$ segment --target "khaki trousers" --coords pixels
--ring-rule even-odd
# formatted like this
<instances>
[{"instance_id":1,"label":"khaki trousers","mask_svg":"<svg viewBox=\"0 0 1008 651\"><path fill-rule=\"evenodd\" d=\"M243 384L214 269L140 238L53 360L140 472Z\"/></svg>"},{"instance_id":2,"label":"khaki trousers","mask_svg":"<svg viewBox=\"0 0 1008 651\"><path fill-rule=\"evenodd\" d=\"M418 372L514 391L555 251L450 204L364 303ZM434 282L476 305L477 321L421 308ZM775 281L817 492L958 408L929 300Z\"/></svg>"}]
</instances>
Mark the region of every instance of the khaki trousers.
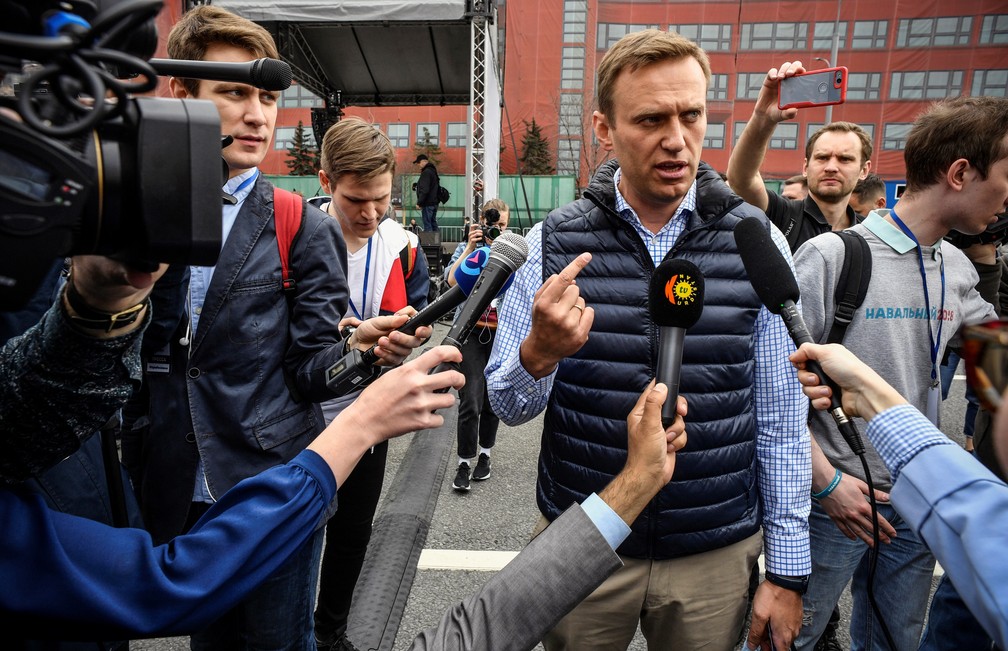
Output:
<instances>
[{"instance_id":1,"label":"khaki trousers","mask_svg":"<svg viewBox=\"0 0 1008 651\"><path fill-rule=\"evenodd\" d=\"M656 561L621 556L624 565L563 619L542 641L546 651L625 651L634 637L639 623L650 651L731 651L734 647L746 613L750 572L762 550L762 533L723 548L680 558ZM543 530L549 522L542 516L532 537Z\"/></svg>"}]
</instances>

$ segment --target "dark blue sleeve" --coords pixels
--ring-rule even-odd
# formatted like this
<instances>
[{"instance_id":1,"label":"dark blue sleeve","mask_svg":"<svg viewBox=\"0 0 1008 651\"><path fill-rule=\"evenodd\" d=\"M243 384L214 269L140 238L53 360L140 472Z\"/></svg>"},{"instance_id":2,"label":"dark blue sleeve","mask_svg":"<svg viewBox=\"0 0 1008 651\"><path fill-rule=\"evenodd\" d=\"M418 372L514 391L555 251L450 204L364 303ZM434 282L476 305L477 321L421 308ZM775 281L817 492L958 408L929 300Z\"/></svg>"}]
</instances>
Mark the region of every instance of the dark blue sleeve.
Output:
<instances>
[{"instance_id":1,"label":"dark blue sleeve","mask_svg":"<svg viewBox=\"0 0 1008 651\"><path fill-rule=\"evenodd\" d=\"M222 615L296 551L331 514L328 508L336 494L336 482L324 460L308 449L289 462L241 482L225 494L189 532L161 546L153 546L148 532L137 529L117 529L89 520L48 510L39 497L0 490L0 603L5 620L41 618L59 622L61 635L71 637L80 633L136 636L167 635L195 631Z\"/></svg>"}]
</instances>

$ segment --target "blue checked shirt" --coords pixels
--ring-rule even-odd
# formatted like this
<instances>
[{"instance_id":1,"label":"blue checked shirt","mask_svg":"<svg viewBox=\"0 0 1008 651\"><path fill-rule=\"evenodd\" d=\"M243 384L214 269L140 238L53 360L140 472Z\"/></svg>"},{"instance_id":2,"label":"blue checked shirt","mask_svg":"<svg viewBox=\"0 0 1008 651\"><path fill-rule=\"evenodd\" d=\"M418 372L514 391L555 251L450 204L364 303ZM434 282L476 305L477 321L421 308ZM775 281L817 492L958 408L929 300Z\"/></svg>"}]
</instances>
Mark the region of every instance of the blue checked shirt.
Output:
<instances>
[{"instance_id":1,"label":"blue checked shirt","mask_svg":"<svg viewBox=\"0 0 1008 651\"><path fill-rule=\"evenodd\" d=\"M756 448L758 480L764 508L763 527L767 570L785 576L805 576L811 572L808 531L811 481L810 439L807 430L808 405L788 356L794 347L783 321L763 307L755 323L755 391L757 430ZM514 282L498 308L498 331L486 370L489 399L495 413L508 424L515 425L532 419L546 408L556 372L535 381L520 363L519 348L530 331L533 297L542 283L542 242L541 223L535 225L526 237L529 249L527 261L516 273ZM691 187L673 218L655 234L646 229L619 191L620 170L613 179L616 186L616 211L638 233L657 266L682 233L697 204L696 182ZM776 227L771 227L772 240L793 270L793 263L787 241Z\"/></svg>"}]
</instances>

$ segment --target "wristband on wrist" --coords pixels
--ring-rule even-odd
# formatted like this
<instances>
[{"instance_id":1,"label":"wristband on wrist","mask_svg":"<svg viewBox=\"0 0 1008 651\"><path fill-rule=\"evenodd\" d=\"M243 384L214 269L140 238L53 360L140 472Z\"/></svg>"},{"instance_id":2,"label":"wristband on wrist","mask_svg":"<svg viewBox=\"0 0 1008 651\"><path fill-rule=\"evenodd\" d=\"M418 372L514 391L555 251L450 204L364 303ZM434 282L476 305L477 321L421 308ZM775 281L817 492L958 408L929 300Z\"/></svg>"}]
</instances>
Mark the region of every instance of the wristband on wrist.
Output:
<instances>
[{"instance_id":1,"label":"wristband on wrist","mask_svg":"<svg viewBox=\"0 0 1008 651\"><path fill-rule=\"evenodd\" d=\"M802 596L807 591L809 576L783 576L767 571L765 577L767 581L777 586L797 592Z\"/></svg>"},{"instance_id":2,"label":"wristband on wrist","mask_svg":"<svg viewBox=\"0 0 1008 651\"><path fill-rule=\"evenodd\" d=\"M828 485L822 490L818 492L813 492L811 496L816 500L820 500L830 495L840 482L843 473L838 469L836 469L834 477Z\"/></svg>"},{"instance_id":3,"label":"wristband on wrist","mask_svg":"<svg viewBox=\"0 0 1008 651\"><path fill-rule=\"evenodd\" d=\"M81 327L94 330L102 330L107 333L134 324L150 301L146 298L140 303L119 312L111 312L100 310L89 305L76 288L73 281L73 274L71 273L67 280L64 291L67 306L71 309L67 310L67 316L72 323Z\"/></svg>"}]
</instances>

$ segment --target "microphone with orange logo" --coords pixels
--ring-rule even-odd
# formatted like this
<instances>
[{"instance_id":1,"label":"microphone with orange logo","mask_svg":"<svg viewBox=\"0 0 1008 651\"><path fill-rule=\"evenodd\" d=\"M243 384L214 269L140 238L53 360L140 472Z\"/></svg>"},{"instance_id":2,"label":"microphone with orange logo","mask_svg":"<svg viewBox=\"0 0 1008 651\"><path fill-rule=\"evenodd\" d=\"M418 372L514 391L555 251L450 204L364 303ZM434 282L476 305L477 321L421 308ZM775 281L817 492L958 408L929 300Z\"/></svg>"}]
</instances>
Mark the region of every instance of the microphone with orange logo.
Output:
<instances>
[{"instance_id":1,"label":"microphone with orange logo","mask_svg":"<svg viewBox=\"0 0 1008 651\"><path fill-rule=\"evenodd\" d=\"M656 380L668 386L668 395L662 409L662 426L668 428L675 419L685 332L699 320L703 309L704 279L699 269L691 262L679 259L669 259L662 262L652 274L649 291L649 309L653 321L659 328L659 353Z\"/></svg>"}]
</instances>

